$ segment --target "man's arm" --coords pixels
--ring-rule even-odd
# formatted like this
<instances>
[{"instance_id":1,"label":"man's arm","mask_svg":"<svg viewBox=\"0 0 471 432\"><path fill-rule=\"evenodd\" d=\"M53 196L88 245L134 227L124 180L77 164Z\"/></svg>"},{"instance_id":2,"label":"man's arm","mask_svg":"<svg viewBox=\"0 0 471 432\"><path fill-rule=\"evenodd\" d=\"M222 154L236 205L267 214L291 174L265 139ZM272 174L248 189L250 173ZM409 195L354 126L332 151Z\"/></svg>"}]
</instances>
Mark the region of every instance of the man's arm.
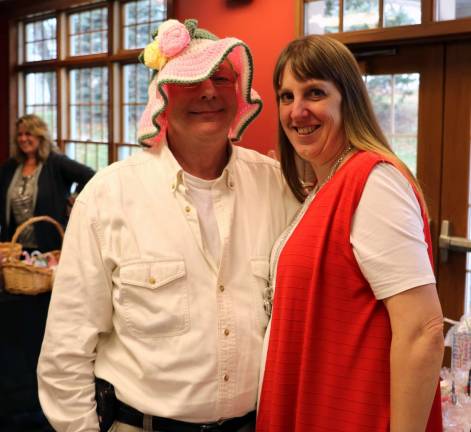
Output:
<instances>
[{"instance_id":1,"label":"man's arm","mask_svg":"<svg viewBox=\"0 0 471 432\"><path fill-rule=\"evenodd\" d=\"M78 199L71 216L64 240L60 262L55 279L42 348L38 364L38 383L41 406L54 429L59 432L88 431L98 431L95 398L94 365L99 334L110 331L112 310L110 273L102 261L101 248L101 238L93 212L96 206Z\"/></svg>"},{"instance_id":2,"label":"man's arm","mask_svg":"<svg viewBox=\"0 0 471 432\"><path fill-rule=\"evenodd\" d=\"M391 402L391 432L421 432L425 430L438 382L444 347L443 338L443 317L435 285L428 284L405 291L384 300L390 319L392 331L392 339L390 356Z\"/></svg>"}]
</instances>

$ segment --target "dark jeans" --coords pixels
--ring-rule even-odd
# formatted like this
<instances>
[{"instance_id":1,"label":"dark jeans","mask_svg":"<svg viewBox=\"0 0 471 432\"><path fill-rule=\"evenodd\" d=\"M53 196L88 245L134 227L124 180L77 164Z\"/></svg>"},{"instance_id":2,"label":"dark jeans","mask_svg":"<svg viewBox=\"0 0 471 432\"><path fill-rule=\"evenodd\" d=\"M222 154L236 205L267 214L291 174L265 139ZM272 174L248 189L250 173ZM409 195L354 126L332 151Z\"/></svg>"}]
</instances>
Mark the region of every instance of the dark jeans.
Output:
<instances>
[{"instance_id":1,"label":"dark jeans","mask_svg":"<svg viewBox=\"0 0 471 432\"><path fill-rule=\"evenodd\" d=\"M36 367L44 332L50 297L50 293L33 296L7 294L3 290L0 294L0 432L48 432L53 431L43 414L39 404L37 389Z\"/></svg>"}]
</instances>

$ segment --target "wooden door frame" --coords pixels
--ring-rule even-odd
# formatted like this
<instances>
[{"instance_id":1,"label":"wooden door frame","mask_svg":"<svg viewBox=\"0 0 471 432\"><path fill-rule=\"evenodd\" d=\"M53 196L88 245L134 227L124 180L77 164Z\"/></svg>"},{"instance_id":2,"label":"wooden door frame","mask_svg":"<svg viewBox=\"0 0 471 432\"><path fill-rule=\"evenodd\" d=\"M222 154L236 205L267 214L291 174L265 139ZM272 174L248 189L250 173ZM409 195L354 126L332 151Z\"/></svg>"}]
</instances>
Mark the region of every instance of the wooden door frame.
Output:
<instances>
[{"instance_id":1,"label":"wooden door frame","mask_svg":"<svg viewBox=\"0 0 471 432\"><path fill-rule=\"evenodd\" d=\"M442 159L442 146L443 124L442 112L443 98L443 70L444 48L443 44L400 45L380 47L376 46L370 50L365 49L353 51L366 74L383 74L420 73L418 133L417 177L424 193L428 206L434 252L434 262L438 265L438 244L440 213L441 175L436 174L441 173ZM439 83L437 91L428 91L436 88Z\"/></svg>"},{"instance_id":2,"label":"wooden door frame","mask_svg":"<svg viewBox=\"0 0 471 432\"><path fill-rule=\"evenodd\" d=\"M470 164L471 126L471 39L467 41L451 42L447 44L446 53L443 120L443 169L441 209L441 219L451 221L452 236L467 237L468 223L469 180ZM444 315L449 318L457 320L463 315L466 257L465 253L449 251L447 263L439 261L438 272L440 280L440 298Z\"/></svg>"}]
</instances>

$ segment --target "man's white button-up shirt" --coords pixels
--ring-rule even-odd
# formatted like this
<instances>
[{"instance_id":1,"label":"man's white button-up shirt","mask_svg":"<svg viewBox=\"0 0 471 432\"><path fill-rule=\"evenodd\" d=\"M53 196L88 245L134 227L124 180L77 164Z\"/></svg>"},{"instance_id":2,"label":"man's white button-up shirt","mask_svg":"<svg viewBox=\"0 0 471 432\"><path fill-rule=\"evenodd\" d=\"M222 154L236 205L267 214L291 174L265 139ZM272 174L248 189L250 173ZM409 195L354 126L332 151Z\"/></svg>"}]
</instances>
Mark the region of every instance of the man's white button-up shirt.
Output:
<instances>
[{"instance_id":1,"label":"man's white button-up shirt","mask_svg":"<svg viewBox=\"0 0 471 432\"><path fill-rule=\"evenodd\" d=\"M44 341L38 367L40 404L57 431L97 431L94 375L114 384L118 399L143 413L192 422L210 422L243 415L255 408L262 342L267 323L262 297L269 275L269 255L274 241L291 220L298 206L282 179L278 163L251 150L233 146L229 163L212 187L213 204L220 237L221 253L218 265L203 244L198 215L188 196L181 168L166 145L157 151L144 151L102 170L90 181L77 199L66 232L60 264L56 275Z\"/></svg>"}]
</instances>

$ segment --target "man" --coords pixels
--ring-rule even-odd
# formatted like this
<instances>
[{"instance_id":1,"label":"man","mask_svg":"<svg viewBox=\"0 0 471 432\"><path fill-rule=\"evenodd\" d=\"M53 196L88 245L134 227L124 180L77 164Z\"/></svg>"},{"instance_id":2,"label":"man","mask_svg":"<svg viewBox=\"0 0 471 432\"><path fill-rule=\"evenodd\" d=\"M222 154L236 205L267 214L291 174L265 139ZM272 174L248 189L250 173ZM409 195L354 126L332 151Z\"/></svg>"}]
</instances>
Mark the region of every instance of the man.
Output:
<instances>
[{"instance_id":1,"label":"man","mask_svg":"<svg viewBox=\"0 0 471 432\"><path fill-rule=\"evenodd\" d=\"M112 431L252 431L253 425L261 347L267 322L263 297L269 274L269 256L273 242L288 224L298 206L284 185L276 162L255 152L232 145L261 108L261 101L252 88L252 59L247 46L235 38L217 39L208 32L197 28L196 20L188 20L183 24L171 19L160 26L155 40L144 50L144 64L158 70L149 87L149 101L140 123L140 142L151 148L100 171L76 200L65 238L60 265L57 272L38 370L40 400L45 413L57 431L97 431L99 427L95 400L97 396L103 431L114 421Z\"/></svg>"}]
</instances>

